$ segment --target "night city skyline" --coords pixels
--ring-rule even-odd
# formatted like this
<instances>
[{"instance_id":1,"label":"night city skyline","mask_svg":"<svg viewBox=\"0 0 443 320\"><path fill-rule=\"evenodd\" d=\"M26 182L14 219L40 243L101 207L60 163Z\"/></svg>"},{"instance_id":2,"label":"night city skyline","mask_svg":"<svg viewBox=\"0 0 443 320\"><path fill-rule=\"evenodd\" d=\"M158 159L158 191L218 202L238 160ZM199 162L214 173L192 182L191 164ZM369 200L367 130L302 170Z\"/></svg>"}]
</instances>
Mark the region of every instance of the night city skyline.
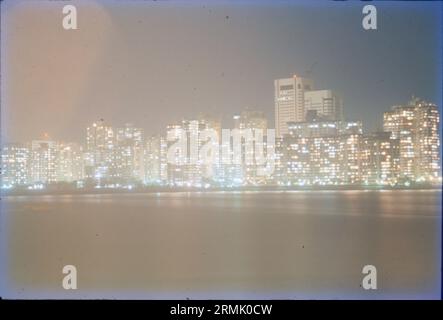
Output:
<instances>
[{"instance_id":1,"label":"night city skyline","mask_svg":"<svg viewBox=\"0 0 443 320\"><path fill-rule=\"evenodd\" d=\"M193 318L271 315L298 316L293 300L332 300L442 299L442 231L443 1L213 0L0 0L0 300L50 299L154 300L144 312L149 317L157 307L163 316Z\"/></svg>"}]
</instances>

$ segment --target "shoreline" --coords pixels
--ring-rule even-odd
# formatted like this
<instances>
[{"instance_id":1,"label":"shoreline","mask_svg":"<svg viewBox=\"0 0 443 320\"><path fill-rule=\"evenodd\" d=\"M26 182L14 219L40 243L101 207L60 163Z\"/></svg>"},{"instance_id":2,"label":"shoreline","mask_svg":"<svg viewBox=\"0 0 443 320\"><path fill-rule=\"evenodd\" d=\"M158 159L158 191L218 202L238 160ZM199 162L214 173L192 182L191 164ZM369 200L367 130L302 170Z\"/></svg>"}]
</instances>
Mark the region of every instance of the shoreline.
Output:
<instances>
[{"instance_id":1,"label":"shoreline","mask_svg":"<svg viewBox=\"0 0 443 320\"><path fill-rule=\"evenodd\" d=\"M398 186L393 187L385 186L356 186L349 185L347 186L304 186L278 187L274 186L248 187L222 188L217 187L205 188L161 187L151 187L135 188L130 190L126 189L114 189L110 188L90 189L70 189L24 190L1 190L1 197L14 196L65 195L81 195L94 194L98 195L105 194L140 194L163 193L178 193L185 192L200 193L223 192L265 192L274 191L278 192L295 191L384 191L407 190L414 191L429 190L442 191L442 186L436 186Z\"/></svg>"}]
</instances>

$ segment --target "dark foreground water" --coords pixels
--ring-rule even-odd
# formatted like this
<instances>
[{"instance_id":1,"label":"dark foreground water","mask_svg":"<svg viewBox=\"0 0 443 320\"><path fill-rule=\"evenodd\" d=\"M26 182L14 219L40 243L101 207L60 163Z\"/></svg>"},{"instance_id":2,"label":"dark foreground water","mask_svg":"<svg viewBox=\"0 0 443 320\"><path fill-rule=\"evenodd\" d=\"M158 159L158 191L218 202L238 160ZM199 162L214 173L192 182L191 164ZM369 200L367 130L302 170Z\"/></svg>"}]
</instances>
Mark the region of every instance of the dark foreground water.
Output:
<instances>
[{"instance_id":1,"label":"dark foreground water","mask_svg":"<svg viewBox=\"0 0 443 320\"><path fill-rule=\"evenodd\" d=\"M2 198L2 242L3 250L1 276L3 284L2 296L24 298L36 297L177 298L440 298L441 191L419 191L236 192L89 195L27 196ZM361 286L363 265L376 265L378 290L365 291ZM62 289L62 267L68 264L77 266L78 290Z\"/></svg>"}]
</instances>

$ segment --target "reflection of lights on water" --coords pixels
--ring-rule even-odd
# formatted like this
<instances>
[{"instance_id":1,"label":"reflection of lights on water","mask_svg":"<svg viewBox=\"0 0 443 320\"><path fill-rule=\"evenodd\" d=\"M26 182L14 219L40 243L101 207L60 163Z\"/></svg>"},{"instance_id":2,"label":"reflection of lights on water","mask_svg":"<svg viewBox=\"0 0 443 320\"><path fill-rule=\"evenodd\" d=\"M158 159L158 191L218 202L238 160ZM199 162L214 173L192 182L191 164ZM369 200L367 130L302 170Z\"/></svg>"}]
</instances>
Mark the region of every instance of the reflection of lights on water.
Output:
<instances>
[{"instance_id":1,"label":"reflection of lights on water","mask_svg":"<svg viewBox=\"0 0 443 320\"><path fill-rule=\"evenodd\" d=\"M35 184L31 186L28 186L28 190L40 190L44 189L44 185L42 184Z\"/></svg>"}]
</instances>

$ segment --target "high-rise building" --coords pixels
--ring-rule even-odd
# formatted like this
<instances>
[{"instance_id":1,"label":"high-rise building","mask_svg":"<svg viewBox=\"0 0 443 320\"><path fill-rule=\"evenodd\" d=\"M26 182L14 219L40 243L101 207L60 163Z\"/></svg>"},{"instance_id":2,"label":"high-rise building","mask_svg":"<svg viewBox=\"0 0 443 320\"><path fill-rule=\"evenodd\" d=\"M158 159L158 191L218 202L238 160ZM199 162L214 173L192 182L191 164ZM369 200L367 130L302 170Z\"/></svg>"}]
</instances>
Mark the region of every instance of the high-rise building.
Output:
<instances>
[{"instance_id":1,"label":"high-rise building","mask_svg":"<svg viewBox=\"0 0 443 320\"><path fill-rule=\"evenodd\" d=\"M343 120L343 104L342 100L339 95L331 90L313 90L311 91L305 91L304 96L304 100L305 118L309 111L315 111L318 117L320 117L326 120Z\"/></svg>"},{"instance_id":2,"label":"high-rise building","mask_svg":"<svg viewBox=\"0 0 443 320\"><path fill-rule=\"evenodd\" d=\"M29 148L24 145L20 144L8 144L2 147L1 158L1 188L12 188L20 185L24 185L28 183L29 179L28 173L28 169L30 160L30 155Z\"/></svg>"},{"instance_id":3,"label":"high-rise building","mask_svg":"<svg viewBox=\"0 0 443 320\"><path fill-rule=\"evenodd\" d=\"M394 106L391 111L384 113L384 118L383 129L387 132L391 132L391 139L399 139L399 150L400 154L399 171L399 177L403 180L415 180L415 172L414 168L415 160L414 135L415 119L415 107L410 105L406 106Z\"/></svg>"},{"instance_id":4,"label":"high-rise building","mask_svg":"<svg viewBox=\"0 0 443 320\"><path fill-rule=\"evenodd\" d=\"M434 104L417 100L415 103L415 137L414 141L415 147L415 175L417 180L438 183L440 176L441 178L440 163L440 158L439 115L438 107Z\"/></svg>"},{"instance_id":5,"label":"high-rise building","mask_svg":"<svg viewBox=\"0 0 443 320\"><path fill-rule=\"evenodd\" d=\"M144 167L145 165L144 174L145 174L144 183L148 185L161 185L167 183L167 161L166 157L167 149L167 143L166 138L158 135L155 135L150 137L146 138L144 153Z\"/></svg>"},{"instance_id":6,"label":"high-rise building","mask_svg":"<svg viewBox=\"0 0 443 320\"><path fill-rule=\"evenodd\" d=\"M39 184L45 184L52 183L57 181L57 167L58 145L55 141L45 140L35 140L31 142L29 170L30 170L30 183Z\"/></svg>"},{"instance_id":7,"label":"high-rise building","mask_svg":"<svg viewBox=\"0 0 443 320\"><path fill-rule=\"evenodd\" d=\"M393 139L390 134L390 132L376 132L363 137L362 156L362 167L363 183L369 185L395 185L398 181L400 153L399 152L399 139Z\"/></svg>"},{"instance_id":8,"label":"high-rise building","mask_svg":"<svg viewBox=\"0 0 443 320\"><path fill-rule=\"evenodd\" d=\"M281 137L288 133L288 129L287 122L300 122L305 120L305 92L313 89L312 81L313 80L295 75L293 77L284 79L278 79L274 81L275 95L274 93L275 109L275 128L277 137Z\"/></svg>"},{"instance_id":9,"label":"high-rise building","mask_svg":"<svg viewBox=\"0 0 443 320\"><path fill-rule=\"evenodd\" d=\"M269 178L259 173L260 168L264 168L267 155L267 119L264 113L258 110L246 109L239 115L234 116L234 129L237 129L239 134L241 135L241 146L239 150L241 154L241 164L235 164L225 167L232 172L241 172L241 176L244 184L250 185L265 184ZM259 160L258 162L257 156L262 156L261 164ZM238 166L238 170L234 170L235 166Z\"/></svg>"},{"instance_id":10,"label":"high-rise building","mask_svg":"<svg viewBox=\"0 0 443 320\"><path fill-rule=\"evenodd\" d=\"M85 172L86 177L100 181L103 179L113 179L115 174L113 166L115 141L114 131L111 126L106 125L103 119L95 122L91 126L87 128L86 146L85 163L86 163Z\"/></svg>"},{"instance_id":11,"label":"high-rise building","mask_svg":"<svg viewBox=\"0 0 443 320\"><path fill-rule=\"evenodd\" d=\"M132 124L125 124L125 126L116 129L115 139L116 141L114 151L113 167L115 175L114 177L127 182L134 181L144 181L143 147L144 149L143 129L134 127Z\"/></svg>"},{"instance_id":12,"label":"high-rise building","mask_svg":"<svg viewBox=\"0 0 443 320\"><path fill-rule=\"evenodd\" d=\"M438 107L434 104L423 101L419 99L413 98L411 102L404 106L394 106L391 111L384 113L384 131L391 132L391 138L395 139L399 139L399 150L400 154L399 169L399 174L400 182L407 183L411 181L437 183L441 180L440 162L439 112Z\"/></svg>"},{"instance_id":13,"label":"high-rise building","mask_svg":"<svg viewBox=\"0 0 443 320\"><path fill-rule=\"evenodd\" d=\"M207 180L212 180L214 172L214 167L219 163L206 163L200 156L200 152L201 148L205 143L209 143L203 134L212 131L217 138L217 128L211 127L211 122L208 122L203 119L198 120L183 120L178 124L168 125L167 130L168 153L172 150L170 156L168 155L168 182L170 185L183 186L201 186Z\"/></svg>"},{"instance_id":14,"label":"high-rise building","mask_svg":"<svg viewBox=\"0 0 443 320\"><path fill-rule=\"evenodd\" d=\"M78 144L74 143L60 143L58 147L57 164L57 181L72 182L82 180L84 177L84 164L83 151L82 147Z\"/></svg>"},{"instance_id":15,"label":"high-rise building","mask_svg":"<svg viewBox=\"0 0 443 320\"><path fill-rule=\"evenodd\" d=\"M275 185L285 186L290 184L290 180L288 177L288 165L289 153L290 149L287 144L287 138L275 137L275 157L274 155L275 168L272 177L271 183Z\"/></svg>"},{"instance_id":16,"label":"high-rise building","mask_svg":"<svg viewBox=\"0 0 443 320\"><path fill-rule=\"evenodd\" d=\"M310 122L288 122L289 133L283 137L282 157L287 159L279 162L286 163L287 177L284 184L301 185L339 185L358 184L361 180L361 151L362 125L360 121L347 122L341 121L325 121L318 120Z\"/></svg>"}]
</instances>

